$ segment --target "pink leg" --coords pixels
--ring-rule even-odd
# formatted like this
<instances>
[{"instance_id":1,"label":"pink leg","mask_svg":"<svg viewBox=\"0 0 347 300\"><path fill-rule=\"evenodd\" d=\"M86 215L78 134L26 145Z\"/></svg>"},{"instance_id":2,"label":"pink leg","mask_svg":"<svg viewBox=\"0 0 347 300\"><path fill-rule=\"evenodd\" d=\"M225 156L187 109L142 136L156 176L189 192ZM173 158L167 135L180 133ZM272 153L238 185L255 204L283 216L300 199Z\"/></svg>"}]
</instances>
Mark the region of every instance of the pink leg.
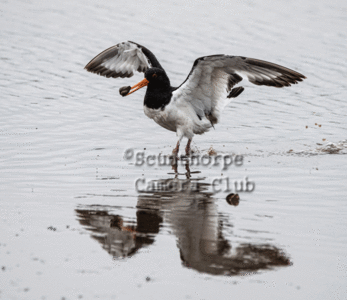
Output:
<instances>
[{"instance_id":1,"label":"pink leg","mask_svg":"<svg viewBox=\"0 0 347 300\"><path fill-rule=\"evenodd\" d=\"M189 156L190 154L190 149L191 151L190 146L192 139L188 139L188 142L185 149L186 155Z\"/></svg>"},{"instance_id":2,"label":"pink leg","mask_svg":"<svg viewBox=\"0 0 347 300\"><path fill-rule=\"evenodd\" d=\"M172 154L177 157L178 155L180 143L178 140L176 147L173 149Z\"/></svg>"}]
</instances>

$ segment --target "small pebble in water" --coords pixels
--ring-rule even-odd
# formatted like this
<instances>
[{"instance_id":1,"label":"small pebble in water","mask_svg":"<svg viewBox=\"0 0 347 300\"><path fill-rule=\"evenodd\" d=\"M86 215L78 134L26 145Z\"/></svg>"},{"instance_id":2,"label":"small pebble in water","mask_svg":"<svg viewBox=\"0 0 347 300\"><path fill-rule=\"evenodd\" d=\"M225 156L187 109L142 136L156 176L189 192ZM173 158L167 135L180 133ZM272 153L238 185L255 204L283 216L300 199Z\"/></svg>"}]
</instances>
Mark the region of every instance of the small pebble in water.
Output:
<instances>
[{"instance_id":1,"label":"small pebble in water","mask_svg":"<svg viewBox=\"0 0 347 300\"><path fill-rule=\"evenodd\" d=\"M123 97L127 95L131 89L131 87L129 86L124 86L123 88L122 86L119 90L120 95L124 96Z\"/></svg>"},{"instance_id":2,"label":"small pebble in water","mask_svg":"<svg viewBox=\"0 0 347 300\"><path fill-rule=\"evenodd\" d=\"M227 203L231 205L238 206L239 202L240 199L238 194L230 193L232 194L227 195L226 199Z\"/></svg>"},{"instance_id":3,"label":"small pebble in water","mask_svg":"<svg viewBox=\"0 0 347 300\"><path fill-rule=\"evenodd\" d=\"M208 149L208 154L209 156L213 156L217 154L217 153L211 146L209 150Z\"/></svg>"}]
</instances>

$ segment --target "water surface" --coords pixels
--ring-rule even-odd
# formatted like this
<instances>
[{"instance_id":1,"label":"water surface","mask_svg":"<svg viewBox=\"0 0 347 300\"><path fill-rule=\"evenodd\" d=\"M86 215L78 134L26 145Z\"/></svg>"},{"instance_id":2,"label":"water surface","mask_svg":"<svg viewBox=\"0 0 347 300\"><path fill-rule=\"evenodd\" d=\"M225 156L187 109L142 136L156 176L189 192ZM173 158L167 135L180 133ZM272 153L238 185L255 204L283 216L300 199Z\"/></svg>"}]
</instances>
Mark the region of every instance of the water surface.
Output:
<instances>
[{"instance_id":1,"label":"water surface","mask_svg":"<svg viewBox=\"0 0 347 300\"><path fill-rule=\"evenodd\" d=\"M0 262L1 271L0 298L7 299L209 299L236 297L242 299L345 299L347 292L346 225L346 116L346 4L342 1L261 1L212 2L206 1L160 3L156 1L137 2L83 1L33 1L3 1L0 11L1 38L0 55L1 64L0 191ZM221 166L190 166L190 178L183 163L178 166L179 175L175 177L170 166L136 166L134 161L124 159L124 150L145 151L146 155L170 154L176 142L176 135L160 127L144 115L142 105L144 89L125 99L118 95L119 87L136 83L144 77L140 73L128 79L108 79L86 72L83 68L90 59L106 48L124 40L132 40L151 49L166 70L174 86L179 85L186 77L195 59L201 56L221 53L259 58L286 66L304 74L308 80L289 88L278 89L258 86L242 81L245 91L228 106L215 130L193 139L193 148L198 155L207 154L211 147L218 154L238 154L244 157L243 164L223 170ZM256 184L253 192L238 192L240 199L229 204L225 197L236 189L213 193L213 180L220 179L240 182L246 179ZM135 181L141 178L158 189L138 192ZM187 189L163 191L156 187L169 183L183 184Z\"/></svg>"}]
</instances>

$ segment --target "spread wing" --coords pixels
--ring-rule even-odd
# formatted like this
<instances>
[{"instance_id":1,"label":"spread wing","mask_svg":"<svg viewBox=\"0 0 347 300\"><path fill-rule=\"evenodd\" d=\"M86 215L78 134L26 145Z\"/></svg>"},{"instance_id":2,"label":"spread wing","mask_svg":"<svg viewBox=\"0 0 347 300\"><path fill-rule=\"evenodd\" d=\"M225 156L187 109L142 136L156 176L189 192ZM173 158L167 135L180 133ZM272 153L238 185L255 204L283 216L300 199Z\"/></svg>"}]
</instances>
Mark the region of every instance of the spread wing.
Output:
<instances>
[{"instance_id":1,"label":"spread wing","mask_svg":"<svg viewBox=\"0 0 347 300\"><path fill-rule=\"evenodd\" d=\"M209 118L212 124L217 123L220 113L228 102L227 97L228 93L234 86L245 78L253 84L280 87L290 86L299 82L307 77L297 72L282 66L272 63L256 59L237 56L216 55L198 58L195 62L187 78L180 87L175 90L174 93L185 95L184 99L190 102L199 116Z\"/></svg>"},{"instance_id":2,"label":"spread wing","mask_svg":"<svg viewBox=\"0 0 347 300\"><path fill-rule=\"evenodd\" d=\"M149 68L154 67L162 68L158 61L152 52L146 48L136 43L129 41L120 43L105 50L92 59L85 67L86 70L90 72L95 73L108 78L113 77L113 78L122 77L129 77L133 76L135 71L144 72Z\"/></svg>"}]
</instances>

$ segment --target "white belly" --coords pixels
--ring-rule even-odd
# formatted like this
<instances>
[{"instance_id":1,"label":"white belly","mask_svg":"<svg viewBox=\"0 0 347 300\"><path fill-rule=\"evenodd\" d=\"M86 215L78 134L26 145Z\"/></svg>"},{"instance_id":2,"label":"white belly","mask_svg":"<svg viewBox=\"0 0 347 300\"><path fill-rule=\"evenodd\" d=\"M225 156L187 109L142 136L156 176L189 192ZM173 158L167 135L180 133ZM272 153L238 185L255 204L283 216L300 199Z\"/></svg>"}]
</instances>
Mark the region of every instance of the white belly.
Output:
<instances>
[{"instance_id":1,"label":"white belly","mask_svg":"<svg viewBox=\"0 0 347 300\"><path fill-rule=\"evenodd\" d=\"M168 130L176 132L177 129L175 120L172 119L165 109L163 112L161 109L152 109L145 106L144 107L144 111L145 115L151 119L152 119L158 124Z\"/></svg>"},{"instance_id":2,"label":"white belly","mask_svg":"<svg viewBox=\"0 0 347 300\"><path fill-rule=\"evenodd\" d=\"M184 103L172 100L164 109L152 109L144 106L144 112L146 116L154 120L158 124L168 130L176 132L180 138L184 136L188 138L192 138L194 134L201 134L207 131L212 127L209 121L204 117L200 120L197 115L192 106L188 103Z\"/></svg>"}]
</instances>

